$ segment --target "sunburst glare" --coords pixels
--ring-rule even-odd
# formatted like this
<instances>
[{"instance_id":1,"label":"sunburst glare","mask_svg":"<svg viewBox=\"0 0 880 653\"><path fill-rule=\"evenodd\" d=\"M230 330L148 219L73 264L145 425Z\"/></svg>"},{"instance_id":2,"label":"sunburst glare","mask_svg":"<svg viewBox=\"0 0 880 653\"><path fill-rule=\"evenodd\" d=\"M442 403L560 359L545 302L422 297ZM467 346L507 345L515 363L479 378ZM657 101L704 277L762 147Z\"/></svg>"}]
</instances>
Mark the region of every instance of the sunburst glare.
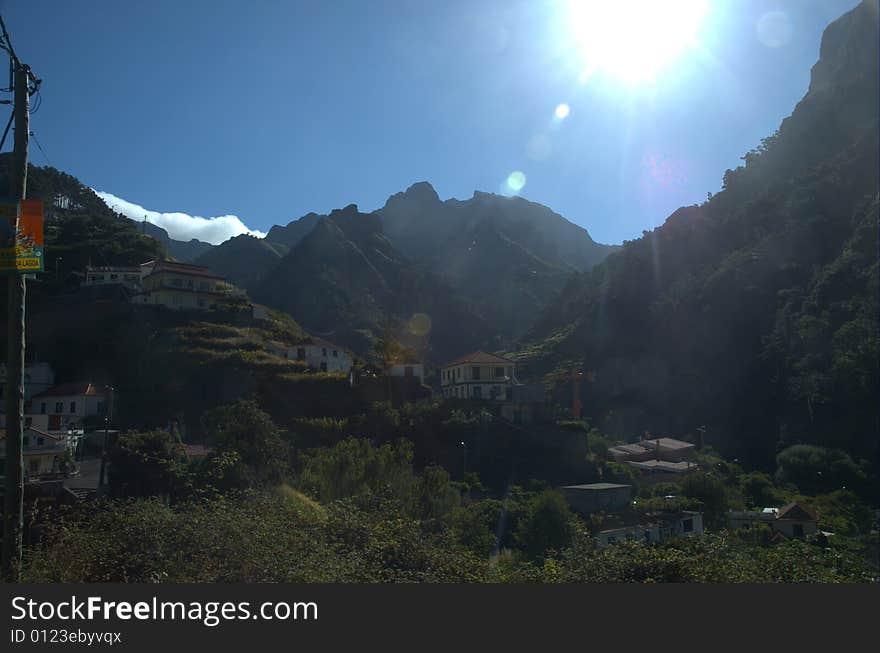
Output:
<instances>
[{"instance_id":1,"label":"sunburst glare","mask_svg":"<svg viewBox=\"0 0 880 653\"><path fill-rule=\"evenodd\" d=\"M600 70L632 83L650 79L679 55L696 43L698 31L706 12L706 0L676 0L672 2L661 2L657 0L629 0L625 2L609 2L605 0L569 0L566 21L586 71Z\"/></svg>"}]
</instances>

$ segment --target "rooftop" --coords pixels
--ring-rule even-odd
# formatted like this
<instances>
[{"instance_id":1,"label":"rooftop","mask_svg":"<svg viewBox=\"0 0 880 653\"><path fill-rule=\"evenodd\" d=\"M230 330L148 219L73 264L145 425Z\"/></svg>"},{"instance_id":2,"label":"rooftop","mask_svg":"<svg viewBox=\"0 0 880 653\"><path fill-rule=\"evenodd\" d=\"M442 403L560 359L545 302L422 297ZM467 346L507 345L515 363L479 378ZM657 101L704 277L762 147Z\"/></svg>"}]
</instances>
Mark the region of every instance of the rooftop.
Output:
<instances>
[{"instance_id":1,"label":"rooftop","mask_svg":"<svg viewBox=\"0 0 880 653\"><path fill-rule=\"evenodd\" d=\"M207 267L184 263L168 261L157 261L154 265L149 277L164 272L168 272L191 276L196 276L224 281L226 279L213 273Z\"/></svg>"},{"instance_id":2,"label":"rooftop","mask_svg":"<svg viewBox=\"0 0 880 653\"><path fill-rule=\"evenodd\" d=\"M106 387L87 382L74 382L57 385L33 397L34 399L43 397L62 396L106 396Z\"/></svg>"},{"instance_id":3,"label":"rooftop","mask_svg":"<svg viewBox=\"0 0 880 653\"><path fill-rule=\"evenodd\" d=\"M629 488L632 486L625 484L603 483L594 483L590 484L572 485L562 487L564 489L587 490L597 490L597 491L613 489Z\"/></svg>"},{"instance_id":4,"label":"rooftop","mask_svg":"<svg viewBox=\"0 0 880 653\"><path fill-rule=\"evenodd\" d=\"M609 452L619 453L638 454L644 453L649 450L639 444L625 444L623 445L617 445L609 448Z\"/></svg>"},{"instance_id":5,"label":"rooftop","mask_svg":"<svg viewBox=\"0 0 880 653\"><path fill-rule=\"evenodd\" d=\"M513 364L516 362L511 359L482 351L476 351L445 364L441 367L447 367L466 363L489 364Z\"/></svg>"},{"instance_id":6,"label":"rooftop","mask_svg":"<svg viewBox=\"0 0 880 653\"><path fill-rule=\"evenodd\" d=\"M777 519L788 519L801 520L818 521L818 514L813 508L797 502L792 502L781 508L776 515Z\"/></svg>"},{"instance_id":7,"label":"rooftop","mask_svg":"<svg viewBox=\"0 0 880 653\"><path fill-rule=\"evenodd\" d=\"M87 266L87 272L127 272L140 274L141 268L139 264L134 266Z\"/></svg>"},{"instance_id":8,"label":"rooftop","mask_svg":"<svg viewBox=\"0 0 880 653\"><path fill-rule=\"evenodd\" d=\"M671 438L665 437L659 438L651 438L644 440L639 443L643 447L671 449L675 450L678 449L694 448L695 444Z\"/></svg>"},{"instance_id":9,"label":"rooftop","mask_svg":"<svg viewBox=\"0 0 880 653\"><path fill-rule=\"evenodd\" d=\"M673 462L657 460L648 460L639 462L633 461L628 461L627 464L637 468L652 471L666 471L678 473L690 470L698 466L694 463L684 461L678 462Z\"/></svg>"}]
</instances>

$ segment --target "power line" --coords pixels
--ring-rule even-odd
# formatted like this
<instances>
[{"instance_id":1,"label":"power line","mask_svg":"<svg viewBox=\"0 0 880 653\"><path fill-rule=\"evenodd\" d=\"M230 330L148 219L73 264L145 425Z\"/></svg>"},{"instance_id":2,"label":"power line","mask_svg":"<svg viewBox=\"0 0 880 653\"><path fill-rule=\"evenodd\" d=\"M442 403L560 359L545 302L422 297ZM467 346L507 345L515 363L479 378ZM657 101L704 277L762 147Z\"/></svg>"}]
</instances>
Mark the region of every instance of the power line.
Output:
<instances>
[{"instance_id":1,"label":"power line","mask_svg":"<svg viewBox=\"0 0 880 653\"><path fill-rule=\"evenodd\" d=\"M10 116L3 134L2 139L0 139L0 150L1 152L6 139L14 117L14 110Z\"/></svg>"},{"instance_id":2,"label":"power line","mask_svg":"<svg viewBox=\"0 0 880 653\"><path fill-rule=\"evenodd\" d=\"M33 137L34 141L37 145L39 150L40 150L50 167L54 167L46 154L39 141L35 132L31 131L29 136Z\"/></svg>"}]
</instances>

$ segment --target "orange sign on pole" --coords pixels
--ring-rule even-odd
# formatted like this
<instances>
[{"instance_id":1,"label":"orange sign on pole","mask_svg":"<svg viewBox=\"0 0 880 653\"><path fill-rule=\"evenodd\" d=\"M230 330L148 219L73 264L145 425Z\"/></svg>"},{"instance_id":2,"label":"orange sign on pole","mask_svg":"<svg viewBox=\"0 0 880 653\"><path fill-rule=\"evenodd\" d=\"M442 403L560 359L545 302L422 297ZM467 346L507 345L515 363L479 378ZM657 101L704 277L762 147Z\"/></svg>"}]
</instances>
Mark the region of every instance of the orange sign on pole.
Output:
<instances>
[{"instance_id":1,"label":"orange sign on pole","mask_svg":"<svg viewBox=\"0 0 880 653\"><path fill-rule=\"evenodd\" d=\"M0 201L0 274L31 273L43 271L44 250L43 227L43 205L41 200L23 200L19 203Z\"/></svg>"}]
</instances>

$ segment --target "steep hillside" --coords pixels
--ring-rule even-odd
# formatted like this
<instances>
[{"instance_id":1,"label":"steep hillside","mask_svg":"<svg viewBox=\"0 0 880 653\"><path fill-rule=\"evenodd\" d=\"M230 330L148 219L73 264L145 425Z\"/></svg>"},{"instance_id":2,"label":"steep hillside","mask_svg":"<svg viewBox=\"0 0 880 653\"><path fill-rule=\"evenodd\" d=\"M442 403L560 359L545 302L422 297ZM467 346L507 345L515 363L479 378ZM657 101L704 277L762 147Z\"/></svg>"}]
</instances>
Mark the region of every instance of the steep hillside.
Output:
<instances>
[{"instance_id":1,"label":"steep hillside","mask_svg":"<svg viewBox=\"0 0 880 653\"><path fill-rule=\"evenodd\" d=\"M314 213L310 213L302 217L289 223L285 226L275 225L271 228L266 237L267 241L284 245L291 248L298 244L310 232L323 216Z\"/></svg>"},{"instance_id":2,"label":"steep hillside","mask_svg":"<svg viewBox=\"0 0 880 653\"><path fill-rule=\"evenodd\" d=\"M769 463L779 448L799 441L843 448L866 458L877 454L878 411L877 264L878 184L878 94L877 1L864 2L826 29L808 93L776 133L744 157L745 165L724 175L724 190L702 205L680 209L646 237L628 243L603 264L571 281L558 301L544 313L520 352L526 369L558 380L574 366L594 373L595 382L584 384L583 402L589 415L604 431L626 438L645 431L685 435L706 424L708 441L755 464Z\"/></svg>"},{"instance_id":3,"label":"steep hillside","mask_svg":"<svg viewBox=\"0 0 880 653\"><path fill-rule=\"evenodd\" d=\"M242 234L228 240L221 244L210 249L196 258L193 262L210 268L238 286L246 289L251 287L277 265L289 249L288 247L246 234Z\"/></svg>"},{"instance_id":4,"label":"steep hillside","mask_svg":"<svg viewBox=\"0 0 880 653\"><path fill-rule=\"evenodd\" d=\"M615 247L595 243L586 231L543 206L517 197L510 198L476 191L470 200L440 200L435 190L425 181L391 197L379 211L387 236L402 253L443 278L456 292L480 307L481 315L502 338L516 338L530 326L533 318L562 287L571 272L587 270L604 259Z\"/></svg>"},{"instance_id":5,"label":"steep hillside","mask_svg":"<svg viewBox=\"0 0 880 653\"><path fill-rule=\"evenodd\" d=\"M379 215L360 213L354 204L319 220L315 226L253 290L255 299L291 314L311 332L322 334L363 354L368 352L374 338L390 325L398 331L400 338L419 348L429 358L435 360L453 356L468 347L479 346L491 339L491 333L483 322L438 279L414 266L394 248L384 234Z\"/></svg>"}]
</instances>

